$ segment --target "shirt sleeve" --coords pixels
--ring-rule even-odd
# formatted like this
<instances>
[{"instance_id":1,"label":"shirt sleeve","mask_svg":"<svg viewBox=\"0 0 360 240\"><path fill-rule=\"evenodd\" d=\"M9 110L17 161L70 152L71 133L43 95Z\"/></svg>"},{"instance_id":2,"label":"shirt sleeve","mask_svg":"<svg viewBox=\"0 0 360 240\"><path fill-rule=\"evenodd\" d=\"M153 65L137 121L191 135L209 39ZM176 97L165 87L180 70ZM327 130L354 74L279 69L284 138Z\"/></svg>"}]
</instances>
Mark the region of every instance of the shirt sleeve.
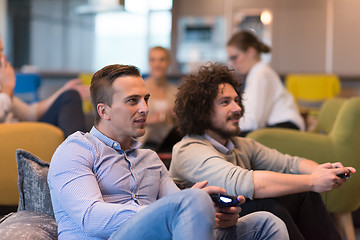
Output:
<instances>
[{"instance_id":1,"label":"shirt sleeve","mask_svg":"<svg viewBox=\"0 0 360 240\"><path fill-rule=\"evenodd\" d=\"M246 139L247 145L247 149L249 149L249 153L251 160L252 170L259 170L272 171L281 173L294 174L299 174L300 172L298 166L299 166L299 162L303 160L303 158L286 154L281 153L275 149L267 147L251 139Z\"/></svg>"},{"instance_id":2,"label":"shirt sleeve","mask_svg":"<svg viewBox=\"0 0 360 240\"><path fill-rule=\"evenodd\" d=\"M54 211L65 211L68 216L64 216L65 218L69 217L90 236L102 238L107 238L129 218L138 211L142 210L145 206L140 206L134 203L124 204L104 202L96 177L93 172L93 163L97 157L95 149L92 145L76 139L70 141L67 140L58 147L52 158L48 176L48 181L52 200L54 207Z\"/></svg>"},{"instance_id":3,"label":"shirt sleeve","mask_svg":"<svg viewBox=\"0 0 360 240\"><path fill-rule=\"evenodd\" d=\"M176 185L170 176L169 172L168 171L164 165L163 167L160 186L159 190L159 194L158 198L161 198L167 195L181 191L180 190Z\"/></svg>"},{"instance_id":4,"label":"shirt sleeve","mask_svg":"<svg viewBox=\"0 0 360 240\"><path fill-rule=\"evenodd\" d=\"M227 161L221 154L212 147L201 141L194 141L190 143L181 145L175 145L173 152L173 157L170 169L171 176L178 182L182 183L183 181L188 186L200 181L208 180L208 186L218 186L226 189L228 194L235 195L242 195L247 198L252 198L254 194L254 183L252 170L245 169L232 163Z\"/></svg>"}]
</instances>

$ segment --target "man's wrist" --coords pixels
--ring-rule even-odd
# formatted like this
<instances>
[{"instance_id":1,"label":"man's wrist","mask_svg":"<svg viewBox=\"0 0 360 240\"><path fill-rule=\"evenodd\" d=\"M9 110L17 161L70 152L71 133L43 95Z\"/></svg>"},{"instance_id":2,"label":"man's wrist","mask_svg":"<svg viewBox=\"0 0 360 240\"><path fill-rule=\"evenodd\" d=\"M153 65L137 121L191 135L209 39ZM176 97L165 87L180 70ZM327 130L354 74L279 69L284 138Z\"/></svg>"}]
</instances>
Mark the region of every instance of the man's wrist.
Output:
<instances>
[{"instance_id":1,"label":"man's wrist","mask_svg":"<svg viewBox=\"0 0 360 240\"><path fill-rule=\"evenodd\" d=\"M307 182L306 180L309 190L310 191L315 191L315 182L313 174L308 174L310 175L307 175L308 177Z\"/></svg>"}]
</instances>

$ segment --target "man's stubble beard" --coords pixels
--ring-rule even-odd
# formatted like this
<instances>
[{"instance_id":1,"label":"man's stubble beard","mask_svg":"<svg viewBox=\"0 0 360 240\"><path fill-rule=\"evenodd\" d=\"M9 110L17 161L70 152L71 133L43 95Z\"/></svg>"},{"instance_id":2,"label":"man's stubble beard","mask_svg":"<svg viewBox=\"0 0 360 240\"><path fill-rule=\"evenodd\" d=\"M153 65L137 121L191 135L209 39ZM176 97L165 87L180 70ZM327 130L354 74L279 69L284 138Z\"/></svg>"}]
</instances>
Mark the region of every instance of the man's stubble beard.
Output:
<instances>
[{"instance_id":1,"label":"man's stubble beard","mask_svg":"<svg viewBox=\"0 0 360 240\"><path fill-rule=\"evenodd\" d=\"M212 126L211 125L211 130L215 132L217 134L221 136L226 139L230 139L232 137L239 136L241 131L240 127L238 125L235 130L229 131L231 130L225 130Z\"/></svg>"}]
</instances>

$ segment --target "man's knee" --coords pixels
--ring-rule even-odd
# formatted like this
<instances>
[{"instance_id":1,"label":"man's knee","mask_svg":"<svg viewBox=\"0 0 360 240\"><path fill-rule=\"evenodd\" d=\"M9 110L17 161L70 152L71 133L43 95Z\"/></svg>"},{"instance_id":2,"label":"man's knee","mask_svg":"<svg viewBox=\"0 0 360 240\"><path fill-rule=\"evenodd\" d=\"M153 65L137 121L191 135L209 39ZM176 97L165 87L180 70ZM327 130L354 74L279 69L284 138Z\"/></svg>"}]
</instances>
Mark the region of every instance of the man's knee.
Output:
<instances>
[{"instance_id":1,"label":"man's knee","mask_svg":"<svg viewBox=\"0 0 360 240\"><path fill-rule=\"evenodd\" d=\"M287 235L287 229L285 223L279 218L273 214L272 213L263 211L264 212L257 212L256 215L257 213L261 217L263 221L263 225L265 229L270 230L271 228L272 232L279 232L285 234L283 235Z\"/></svg>"},{"instance_id":2,"label":"man's knee","mask_svg":"<svg viewBox=\"0 0 360 240\"><path fill-rule=\"evenodd\" d=\"M274 224L281 227L285 227L285 223L279 218L273 214L269 212L265 211L260 211L253 213L262 217L263 222L267 222L271 224Z\"/></svg>"},{"instance_id":3,"label":"man's knee","mask_svg":"<svg viewBox=\"0 0 360 240\"><path fill-rule=\"evenodd\" d=\"M287 239L288 237L288 233L287 228L284 222L279 218L273 214L269 212L263 211L261 211L253 213L253 218L257 219L259 222L258 221L258 226L262 226L261 228L263 233L265 233L269 235L276 234L280 236L284 236L285 237L281 239Z\"/></svg>"},{"instance_id":4,"label":"man's knee","mask_svg":"<svg viewBox=\"0 0 360 240\"><path fill-rule=\"evenodd\" d=\"M212 217L215 218L215 214L213 204L210 197L208 193L207 194L204 190L198 189L187 189L181 191L182 195L181 203L184 204L184 207L193 209L192 210L192 211L199 212L206 212L204 213L211 215L208 217Z\"/></svg>"},{"instance_id":5,"label":"man's knee","mask_svg":"<svg viewBox=\"0 0 360 240\"><path fill-rule=\"evenodd\" d=\"M194 205L202 204L207 205L212 204L212 203L211 199L208 193L203 190L199 189L186 189L181 191L182 192L183 200L184 200L190 203L194 203Z\"/></svg>"},{"instance_id":6,"label":"man's knee","mask_svg":"<svg viewBox=\"0 0 360 240\"><path fill-rule=\"evenodd\" d=\"M58 97L62 99L62 101L71 102L80 102L82 101L79 92L73 89L69 89L71 90L68 90L62 93L62 94Z\"/></svg>"}]
</instances>

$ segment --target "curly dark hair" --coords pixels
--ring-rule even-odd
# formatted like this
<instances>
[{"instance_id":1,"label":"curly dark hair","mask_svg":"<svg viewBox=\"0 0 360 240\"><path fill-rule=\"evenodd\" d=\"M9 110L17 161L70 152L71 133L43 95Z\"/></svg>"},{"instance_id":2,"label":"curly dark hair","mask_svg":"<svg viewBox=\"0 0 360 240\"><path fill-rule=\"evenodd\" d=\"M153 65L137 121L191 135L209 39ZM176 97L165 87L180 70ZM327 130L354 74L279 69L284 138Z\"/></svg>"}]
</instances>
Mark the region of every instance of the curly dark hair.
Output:
<instances>
[{"instance_id":1,"label":"curly dark hair","mask_svg":"<svg viewBox=\"0 0 360 240\"><path fill-rule=\"evenodd\" d=\"M244 112L244 108L242 104L241 93L241 82L235 79L235 70L223 64L215 63L207 63L200 67L197 73L186 75L183 80L183 84L180 86L176 97L174 110L177 116L177 124L182 135L191 135L196 134L200 135L204 134L206 129L210 128L210 114L213 110L214 106L213 101L217 96L219 88L219 84L227 83L233 86L239 97L239 105L241 108L241 117Z\"/></svg>"}]
</instances>

